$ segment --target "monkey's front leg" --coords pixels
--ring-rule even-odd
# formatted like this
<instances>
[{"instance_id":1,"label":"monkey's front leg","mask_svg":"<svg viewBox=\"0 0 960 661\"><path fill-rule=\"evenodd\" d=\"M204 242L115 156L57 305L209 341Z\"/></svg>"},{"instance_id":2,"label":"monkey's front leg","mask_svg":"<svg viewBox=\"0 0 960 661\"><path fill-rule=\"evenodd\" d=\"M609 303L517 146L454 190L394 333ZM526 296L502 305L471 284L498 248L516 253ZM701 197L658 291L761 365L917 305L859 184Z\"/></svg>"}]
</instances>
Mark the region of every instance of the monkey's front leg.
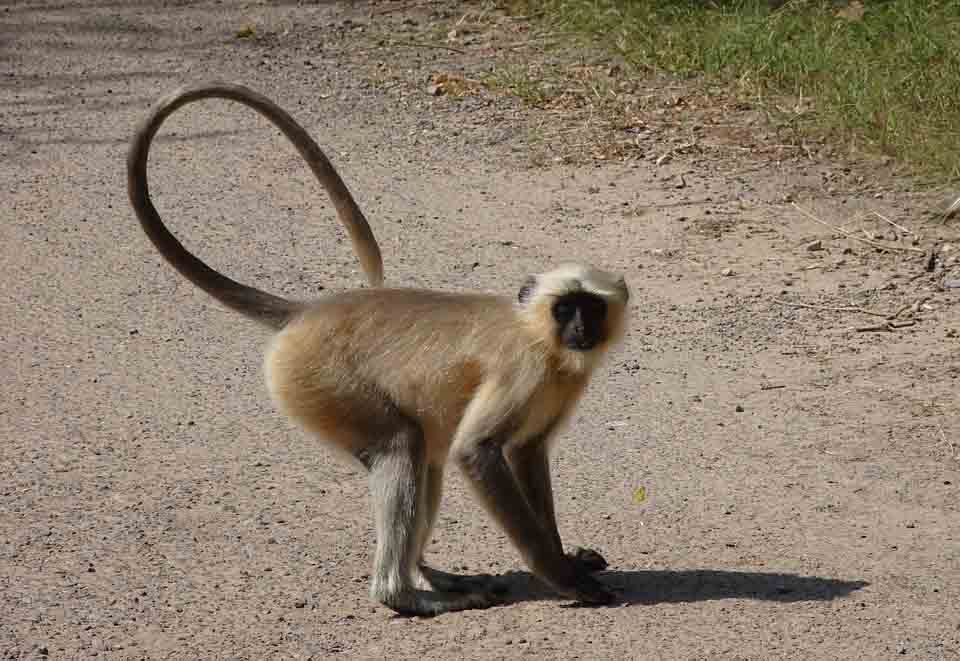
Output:
<instances>
[{"instance_id":1,"label":"monkey's front leg","mask_svg":"<svg viewBox=\"0 0 960 661\"><path fill-rule=\"evenodd\" d=\"M551 481L547 435L518 444L510 444L505 448L504 455L517 482L526 499L546 530L558 552L563 553L563 547L557 524ZM578 572L591 573L607 569L608 563L600 553L592 549L576 547L566 554L574 564Z\"/></svg>"},{"instance_id":2,"label":"monkey's front leg","mask_svg":"<svg viewBox=\"0 0 960 661\"><path fill-rule=\"evenodd\" d=\"M497 521L515 544L534 574L564 596L588 603L602 604L611 602L615 596L606 587L588 574L580 571L572 560L563 554L557 535L541 522L518 485L502 451L503 439L485 437L461 437L456 446L454 456L484 507Z\"/></svg>"}]
</instances>

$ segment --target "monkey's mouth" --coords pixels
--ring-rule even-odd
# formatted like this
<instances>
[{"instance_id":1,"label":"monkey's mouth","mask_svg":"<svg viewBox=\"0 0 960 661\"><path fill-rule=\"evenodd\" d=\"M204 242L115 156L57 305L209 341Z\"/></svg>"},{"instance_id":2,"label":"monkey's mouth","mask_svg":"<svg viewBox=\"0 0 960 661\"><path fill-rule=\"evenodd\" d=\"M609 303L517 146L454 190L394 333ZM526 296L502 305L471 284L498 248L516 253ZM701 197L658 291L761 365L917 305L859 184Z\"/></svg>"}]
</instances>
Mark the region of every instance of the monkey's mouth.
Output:
<instances>
[{"instance_id":1,"label":"monkey's mouth","mask_svg":"<svg viewBox=\"0 0 960 661\"><path fill-rule=\"evenodd\" d=\"M594 349L599 344L598 340L585 338L574 338L565 342L565 344L570 350L585 352Z\"/></svg>"}]
</instances>

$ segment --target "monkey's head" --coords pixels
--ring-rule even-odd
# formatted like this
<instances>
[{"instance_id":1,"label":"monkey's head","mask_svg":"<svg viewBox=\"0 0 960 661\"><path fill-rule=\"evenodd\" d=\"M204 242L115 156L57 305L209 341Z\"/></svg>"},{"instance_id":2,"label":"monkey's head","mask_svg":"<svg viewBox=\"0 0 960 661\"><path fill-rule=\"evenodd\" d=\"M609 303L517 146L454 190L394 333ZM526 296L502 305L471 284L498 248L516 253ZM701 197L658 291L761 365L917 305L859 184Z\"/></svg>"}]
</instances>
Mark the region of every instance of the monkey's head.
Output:
<instances>
[{"instance_id":1,"label":"monkey's head","mask_svg":"<svg viewBox=\"0 0 960 661\"><path fill-rule=\"evenodd\" d=\"M569 263L543 274L529 277L519 291L518 298L521 310L541 338L548 339L555 351L566 354L575 354L580 357L574 362L585 367L587 356L601 354L622 337L625 327L625 314L629 293L624 278L583 264Z\"/></svg>"}]
</instances>

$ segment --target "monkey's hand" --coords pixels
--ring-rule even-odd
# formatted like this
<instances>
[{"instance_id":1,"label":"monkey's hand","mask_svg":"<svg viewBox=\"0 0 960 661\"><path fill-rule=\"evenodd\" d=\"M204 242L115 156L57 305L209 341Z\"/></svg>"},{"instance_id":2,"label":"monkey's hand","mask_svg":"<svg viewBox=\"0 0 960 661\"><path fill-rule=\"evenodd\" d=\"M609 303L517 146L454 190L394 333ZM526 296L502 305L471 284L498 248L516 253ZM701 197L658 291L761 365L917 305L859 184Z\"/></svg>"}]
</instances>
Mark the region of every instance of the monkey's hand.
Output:
<instances>
[{"instance_id":1,"label":"monkey's hand","mask_svg":"<svg viewBox=\"0 0 960 661\"><path fill-rule=\"evenodd\" d=\"M578 602L595 605L609 604L616 599L615 593L600 582L588 574L584 573L578 575L575 581L575 598Z\"/></svg>"},{"instance_id":2,"label":"monkey's hand","mask_svg":"<svg viewBox=\"0 0 960 661\"><path fill-rule=\"evenodd\" d=\"M596 550L579 547L574 547L571 551L567 552L567 556L572 562L575 568L576 574L589 574L605 570L608 566L608 563L602 555Z\"/></svg>"}]
</instances>

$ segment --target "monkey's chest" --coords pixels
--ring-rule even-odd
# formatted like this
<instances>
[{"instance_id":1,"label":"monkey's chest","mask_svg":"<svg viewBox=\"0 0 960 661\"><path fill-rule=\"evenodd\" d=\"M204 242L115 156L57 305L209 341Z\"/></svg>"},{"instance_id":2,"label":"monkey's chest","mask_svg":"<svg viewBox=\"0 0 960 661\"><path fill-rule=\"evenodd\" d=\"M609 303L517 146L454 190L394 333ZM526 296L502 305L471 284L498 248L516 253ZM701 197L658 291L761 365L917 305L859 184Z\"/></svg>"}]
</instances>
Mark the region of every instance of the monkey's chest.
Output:
<instances>
[{"instance_id":1,"label":"monkey's chest","mask_svg":"<svg viewBox=\"0 0 960 661\"><path fill-rule=\"evenodd\" d=\"M461 363L435 373L408 373L404 383L393 390L392 396L405 414L417 421L423 431L428 448L428 453L431 463L443 462L454 436L468 406L475 394L482 378L481 370L478 365L471 363Z\"/></svg>"},{"instance_id":2,"label":"monkey's chest","mask_svg":"<svg viewBox=\"0 0 960 661\"><path fill-rule=\"evenodd\" d=\"M585 384L583 380L556 379L547 382L542 386L531 400L516 432L514 442L521 444L532 439L539 439L556 429L566 421L582 395Z\"/></svg>"}]
</instances>

